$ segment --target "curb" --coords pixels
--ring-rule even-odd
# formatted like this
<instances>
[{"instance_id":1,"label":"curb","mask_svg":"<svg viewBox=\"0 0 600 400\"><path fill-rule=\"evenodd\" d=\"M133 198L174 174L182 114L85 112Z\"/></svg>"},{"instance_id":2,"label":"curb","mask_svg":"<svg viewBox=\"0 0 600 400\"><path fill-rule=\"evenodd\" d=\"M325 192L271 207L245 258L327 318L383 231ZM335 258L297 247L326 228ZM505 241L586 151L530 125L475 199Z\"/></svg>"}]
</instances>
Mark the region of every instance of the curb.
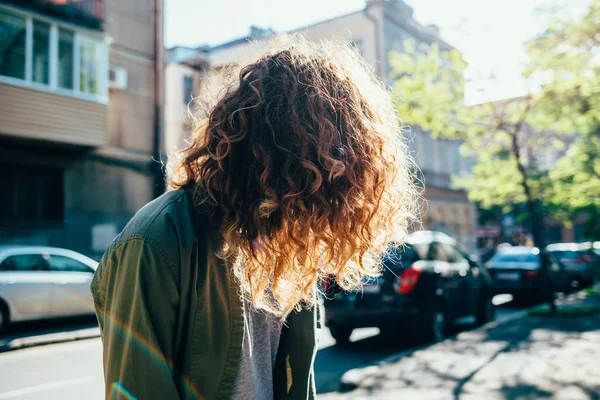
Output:
<instances>
[{"instance_id":1,"label":"curb","mask_svg":"<svg viewBox=\"0 0 600 400\"><path fill-rule=\"evenodd\" d=\"M458 339L463 334L467 334L475 332L489 330L513 321L521 319L528 316L528 308L504 317L487 323L480 327L459 333L455 338L449 338L441 342L428 344L407 350L376 360L374 365L352 369L343 374L340 380L339 392L349 392L359 387L361 382L367 377L377 373L383 366L391 364L398 361L402 358L410 355L414 353L425 349L436 344Z\"/></svg>"},{"instance_id":2,"label":"curb","mask_svg":"<svg viewBox=\"0 0 600 400\"><path fill-rule=\"evenodd\" d=\"M99 328L88 328L79 330L67 332L59 332L26 337L11 339L0 339L0 353L38 346L81 340L96 338L100 336Z\"/></svg>"}]
</instances>

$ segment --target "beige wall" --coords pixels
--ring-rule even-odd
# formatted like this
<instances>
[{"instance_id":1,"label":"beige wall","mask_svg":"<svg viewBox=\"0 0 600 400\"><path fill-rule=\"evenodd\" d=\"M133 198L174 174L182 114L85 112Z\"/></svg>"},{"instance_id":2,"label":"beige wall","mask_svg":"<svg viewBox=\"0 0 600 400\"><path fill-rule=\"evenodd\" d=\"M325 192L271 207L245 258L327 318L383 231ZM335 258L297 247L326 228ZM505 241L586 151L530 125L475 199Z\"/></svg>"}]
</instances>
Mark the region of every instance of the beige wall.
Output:
<instances>
[{"instance_id":1,"label":"beige wall","mask_svg":"<svg viewBox=\"0 0 600 400\"><path fill-rule=\"evenodd\" d=\"M106 30L113 40L112 46L136 51L144 55L148 55L153 56L154 52L154 8L153 6L154 0L104 0L105 12Z\"/></svg>"},{"instance_id":2,"label":"beige wall","mask_svg":"<svg viewBox=\"0 0 600 400\"><path fill-rule=\"evenodd\" d=\"M125 90L111 89L109 93L108 118L108 134L109 138L108 145L112 147L119 147L134 151L151 153L154 122L153 87L154 76L153 62L127 52L110 48L110 64L126 68L128 75L128 85Z\"/></svg>"},{"instance_id":3,"label":"beige wall","mask_svg":"<svg viewBox=\"0 0 600 400\"><path fill-rule=\"evenodd\" d=\"M190 119L188 115L188 104L184 100L184 76L190 76L198 80L198 72L187 66L173 63L167 65L165 69L165 80L166 84L165 91L165 114L164 118L165 136L165 151L169 154L181 148L184 144L184 140L190 136Z\"/></svg>"},{"instance_id":4,"label":"beige wall","mask_svg":"<svg viewBox=\"0 0 600 400\"><path fill-rule=\"evenodd\" d=\"M128 1L109 0L105 2L106 8L106 32L111 40L109 59L111 65L126 68L128 76L128 84L126 90L116 89L111 89L109 95L108 120L108 146L117 147L136 152L147 153L150 160L153 146L154 112L154 27L153 0Z\"/></svg>"},{"instance_id":5,"label":"beige wall","mask_svg":"<svg viewBox=\"0 0 600 400\"><path fill-rule=\"evenodd\" d=\"M107 142L106 130L107 106L104 104L62 96L5 84L0 84L0 135L5 135L28 139L32 139L87 146L100 146Z\"/></svg>"},{"instance_id":6,"label":"beige wall","mask_svg":"<svg viewBox=\"0 0 600 400\"><path fill-rule=\"evenodd\" d=\"M367 16L363 10L344 16L319 23L297 31L307 35L310 39L315 40L323 39L352 41L357 43L362 55L369 64L374 68L377 75L381 78L381 74L384 70L379 64L383 61L378 59L376 44L376 30L380 30L380 47L381 47L383 39L382 22L382 11L381 7L374 7L369 10L369 14L378 21L377 25L371 20ZM380 49L379 55L383 55Z\"/></svg>"},{"instance_id":7,"label":"beige wall","mask_svg":"<svg viewBox=\"0 0 600 400\"><path fill-rule=\"evenodd\" d=\"M421 218L424 229L430 229L441 230L449 234L455 238L468 249L472 251L476 248L476 243L475 233L477 216L475 206L469 201L465 192L448 189L442 189L430 186L426 186L425 197L427 200L423 207Z\"/></svg>"}]
</instances>

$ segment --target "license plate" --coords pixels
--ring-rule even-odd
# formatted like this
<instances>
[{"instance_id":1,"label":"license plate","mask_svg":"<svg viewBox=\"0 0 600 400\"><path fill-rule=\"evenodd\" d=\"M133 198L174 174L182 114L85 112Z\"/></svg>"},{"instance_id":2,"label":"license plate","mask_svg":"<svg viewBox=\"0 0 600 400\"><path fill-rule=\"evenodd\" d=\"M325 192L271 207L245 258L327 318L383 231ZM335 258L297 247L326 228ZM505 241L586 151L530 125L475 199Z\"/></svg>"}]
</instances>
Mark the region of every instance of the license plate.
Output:
<instances>
[{"instance_id":1,"label":"license plate","mask_svg":"<svg viewBox=\"0 0 600 400\"><path fill-rule=\"evenodd\" d=\"M362 285L358 288L352 291L353 295L354 296L368 293L371 294L375 294L380 293L381 289L381 285L380 285L376 283L371 284L367 283Z\"/></svg>"},{"instance_id":2,"label":"license plate","mask_svg":"<svg viewBox=\"0 0 600 400\"><path fill-rule=\"evenodd\" d=\"M518 281L520 278L520 274L517 272L512 272L508 273L498 273L495 275L496 279L500 280L511 281Z\"/></svg>"},{"instance_id":3,"label":"license plate","mask_svg":"<svg viewBox=\"0 0 600 400\"><path fill-rule=\"evenodd\" d=\"M381 286L378 284L366 284L362 286L362 292L365 293L379 293L381 290Z\"/></svg>"}]
</instances>

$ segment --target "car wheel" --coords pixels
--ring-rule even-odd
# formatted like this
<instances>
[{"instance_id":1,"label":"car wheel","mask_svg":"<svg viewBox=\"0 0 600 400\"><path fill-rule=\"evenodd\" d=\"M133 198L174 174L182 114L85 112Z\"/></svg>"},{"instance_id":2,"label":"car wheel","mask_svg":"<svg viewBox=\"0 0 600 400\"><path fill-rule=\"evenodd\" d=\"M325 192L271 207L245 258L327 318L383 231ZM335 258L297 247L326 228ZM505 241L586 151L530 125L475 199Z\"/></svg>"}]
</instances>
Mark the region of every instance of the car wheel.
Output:
<instances>
[{"instance_id":1,"label":"car wheel","mask_svg":"<svg viewBox=\"0 0 600 400\"><path fill-rule=\"evenodd\" d=\"M437 307L426 320L421 331L422 341L428 342L438 342L443 340L447 337L448 331L449 322L447 316L442 307Z\"/></svg>"},{"instance_id":2,"label":"car wheel","mask_svg":"<svg viewBox=\"0 0 600 400\"><path fill-rule=\"evenodd\" d=\"M8 325L10 321L9 320L9 316L8 309L4 303L0 300L0 332L3 332Z\"/></svg>"},{"instance_id":3,"label":"car wheel","mask_svg":"<svg viewBox=\"0 0 600 400\"><path fill-rule=\"evenodd\" d=\"M495 316L495 307L492 301L492 297L484 294L482 299L479 304L478 311L476 317L476 321L477 325L482 325L493 320Z\"/></svg>"},{"instance_id":4,"label":"car wheel","mask_svg":"<svg viewBox=\"0 0 600 400\"><path fill-rule=\"evenodd\" d=\"M595 282L594 278L585 278L581 280L581 287L583 288L587 288L593 286Z\"/></svg>"},{"instance_id":5,"label":"car wheel","mask_svg":"<svg viewBox=\"0 0 600 400\"><path fill-rule=\"evenodd\" d=\"M353 330L352 328L344 327L330 327L330 332L332 336L336 341L336 344L342 346L346 345L351 341L349 341L351 334Z\"/></svg>"}]
</instances>

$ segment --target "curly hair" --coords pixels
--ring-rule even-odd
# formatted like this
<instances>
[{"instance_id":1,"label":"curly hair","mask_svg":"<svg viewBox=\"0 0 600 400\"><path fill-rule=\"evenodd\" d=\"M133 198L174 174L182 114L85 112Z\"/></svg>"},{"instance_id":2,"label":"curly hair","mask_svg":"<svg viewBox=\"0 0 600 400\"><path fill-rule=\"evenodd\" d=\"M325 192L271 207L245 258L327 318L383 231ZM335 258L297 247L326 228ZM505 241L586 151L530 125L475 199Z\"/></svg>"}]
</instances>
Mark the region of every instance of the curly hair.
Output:
<instances>
[{"instance_id":1,"label":"curly hair","mask_svg":"<svg viewBox=\"0 0 600 400\"><path fill-rule=\"evenodd\" d=\"M415 217L418 194L412 174L414 170L405 149L397 116L388 93L355 51L344 42L310 42L301 35L279 37L253 62L244 66L194 132L193 142L176 157L171 167L170 185L176 188L194 184L195 202L210 204L213 217L219 222L222 245L219 256L230 261L240 285L256 307L283 317L296 307L315 304L319 279L333 274L338 285L347 290L358 287L365 276L376 276L381 272L380 257L391 240L401 243L410 223Z\"/></svg>"}]
</instances>

